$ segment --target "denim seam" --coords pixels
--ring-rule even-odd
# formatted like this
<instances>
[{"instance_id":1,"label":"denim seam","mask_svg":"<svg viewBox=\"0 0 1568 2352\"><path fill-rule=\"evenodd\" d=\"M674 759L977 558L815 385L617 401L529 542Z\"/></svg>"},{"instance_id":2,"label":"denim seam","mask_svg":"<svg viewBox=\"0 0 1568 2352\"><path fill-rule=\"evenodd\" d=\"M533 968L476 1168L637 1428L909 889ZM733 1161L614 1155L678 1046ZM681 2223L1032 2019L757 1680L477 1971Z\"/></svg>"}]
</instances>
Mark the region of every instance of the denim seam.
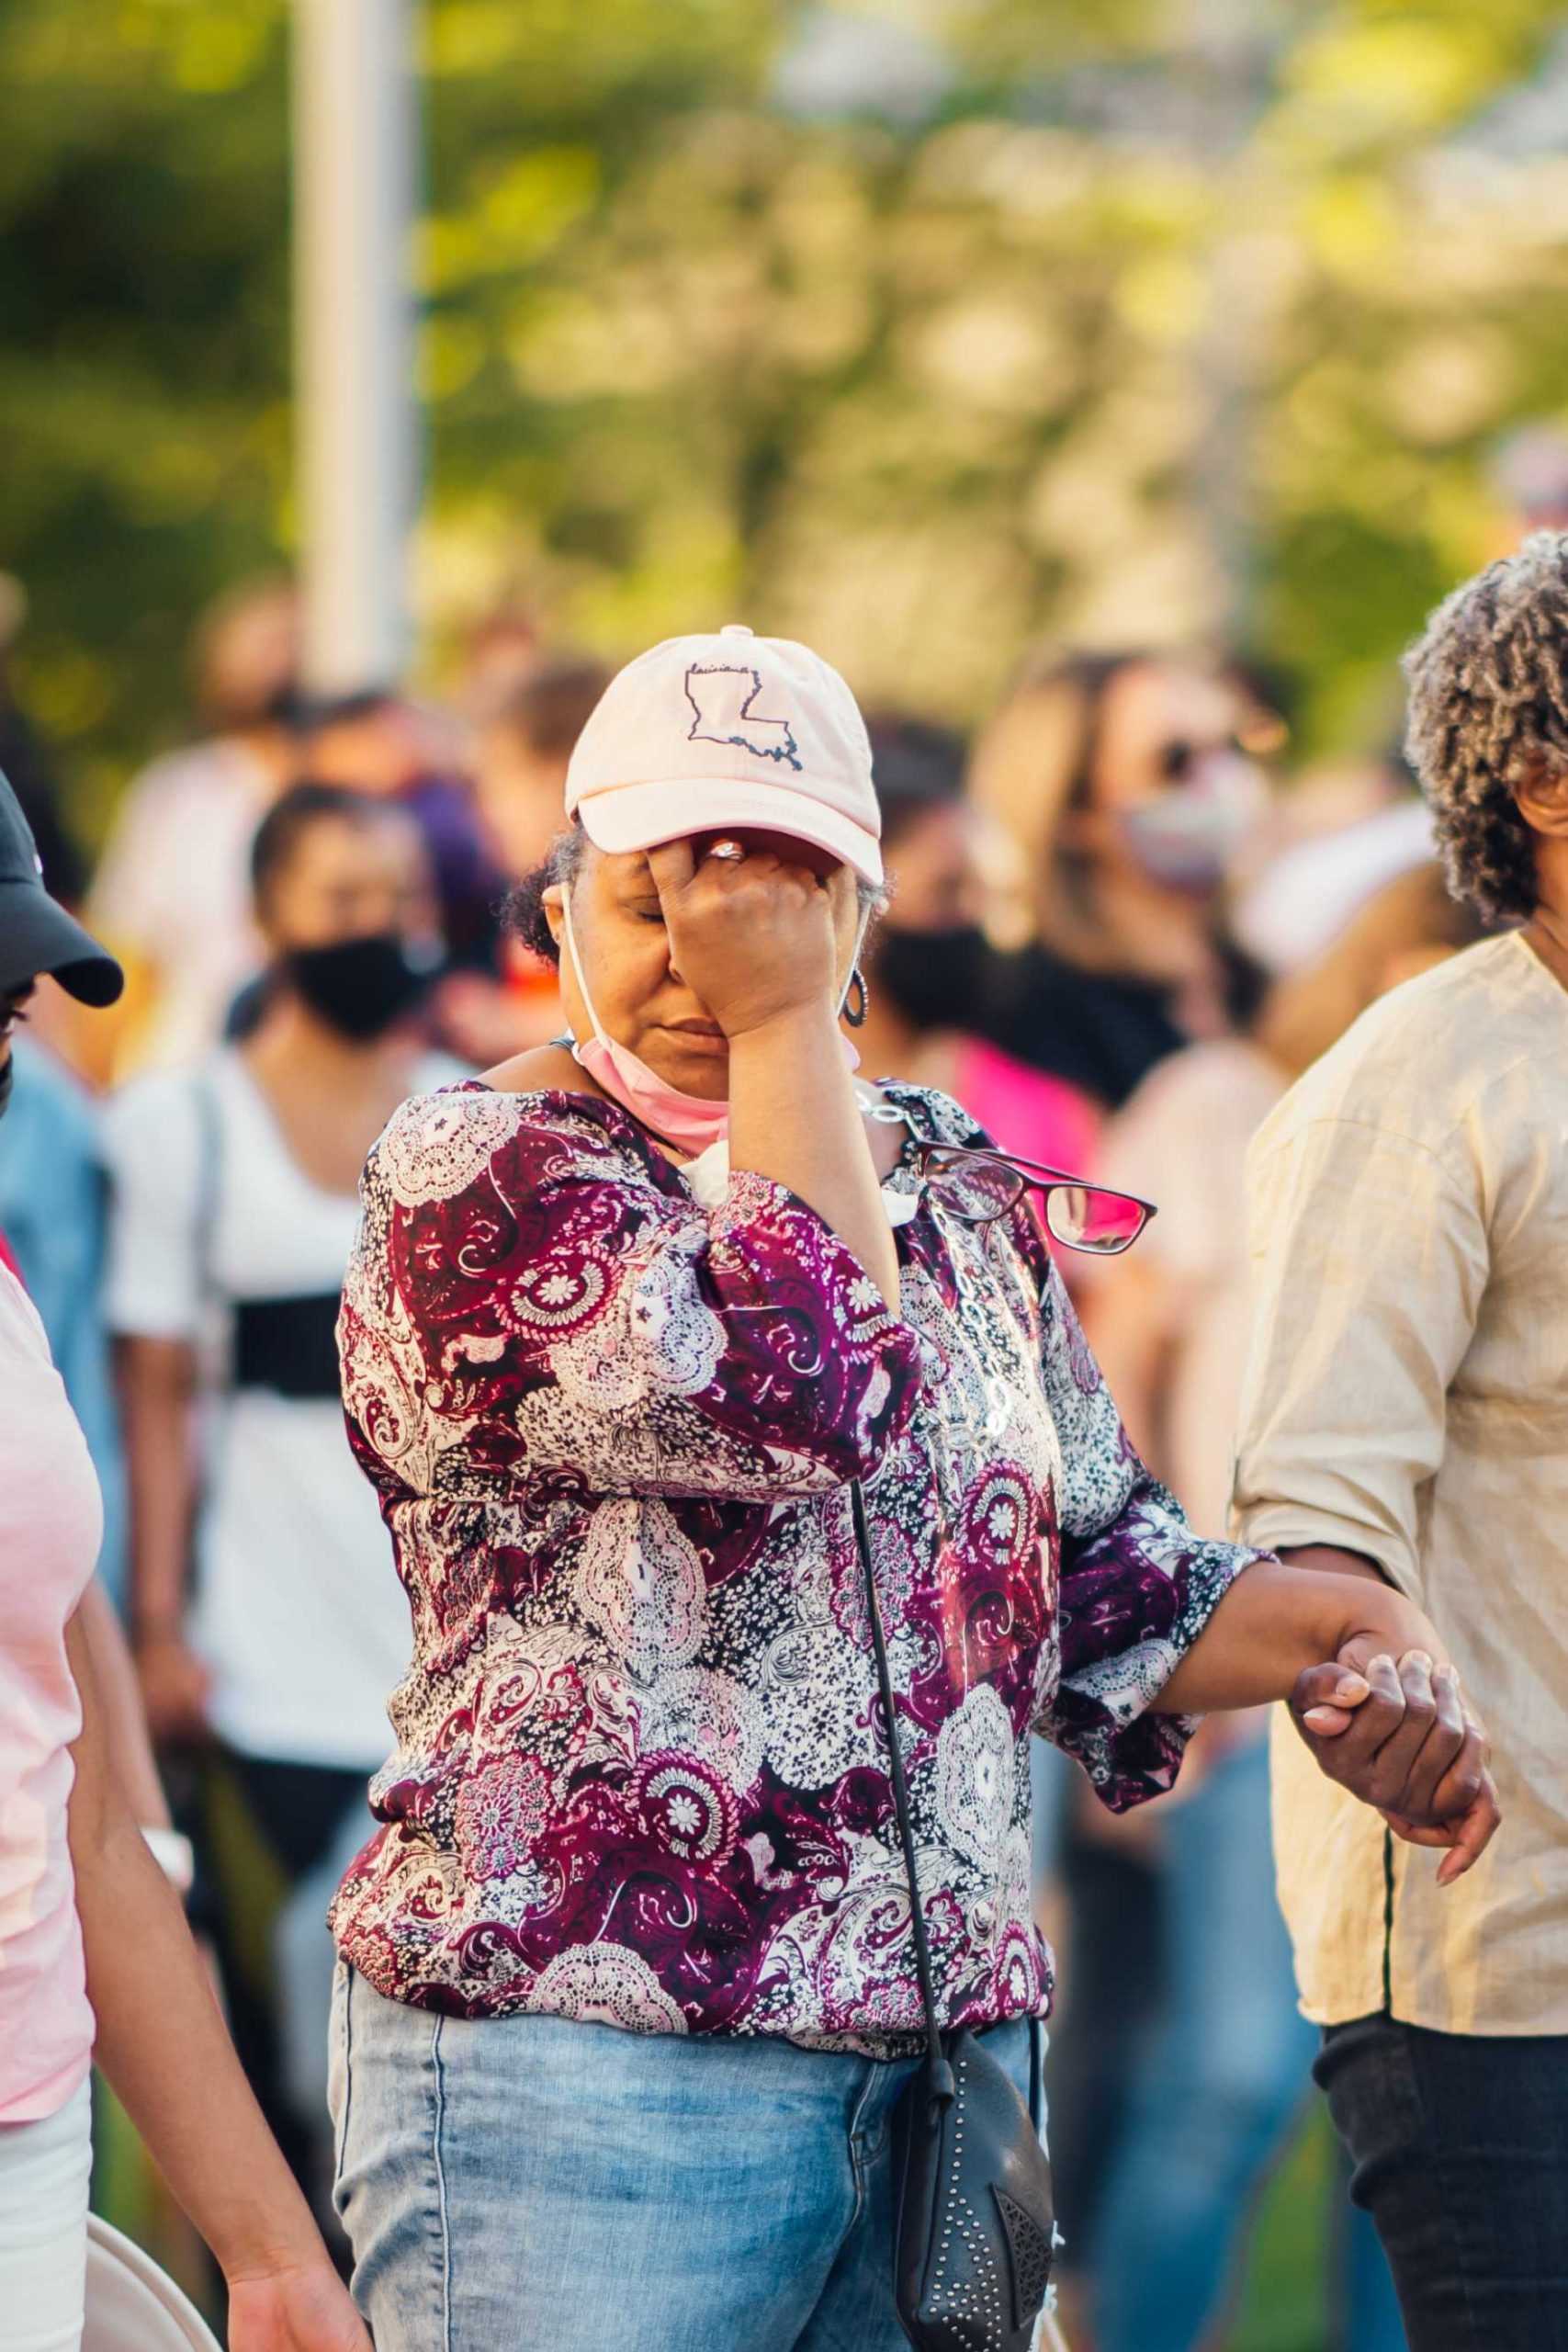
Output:
<instances>
[{"instance_id":1,"label":"denim seam","mask_svg":"<svg viewBox=\"0 0 1568 2352\"><path fill-rule=\"evenodd\" d=\"M354 1972L350 1966L344 1975L343 2010L343 2072L344 2088L342 2119L338 2132L334 2167L334 2189L341 2188L346 2166L352 2100L352 1989Z\"/></svg>"},{"instance_id":2,"label":"denim seam","mask_svg":"<svg viewBox=\"0 0 1568 2352\"><path fill-rule=\"evenodd\" d=\"M848 2144L854 2187L854 2209L841 2243L846 2242L861 2221L864 2205L864 2160L861 2148L861 2120L878 2078L875 2069L878 2062L868 2060L866 2075L852 2112L848 2137Z\"/></svg>"},{"instance_id":3,"label":"denim seam","mask_svg":"<svg viewBox=\"0 0 1568 2352\"><path fill-rule=\"evenodd\" d=\"M441 2245L442 2352L451 2352L452 2338L450 2231L442 2143L445 2116L445 2082L441 2055L441 2034L444 2018L437 2015L433 2030L431 2050L434 2086L432 2147Z\"/></svg>"}]
</instances>

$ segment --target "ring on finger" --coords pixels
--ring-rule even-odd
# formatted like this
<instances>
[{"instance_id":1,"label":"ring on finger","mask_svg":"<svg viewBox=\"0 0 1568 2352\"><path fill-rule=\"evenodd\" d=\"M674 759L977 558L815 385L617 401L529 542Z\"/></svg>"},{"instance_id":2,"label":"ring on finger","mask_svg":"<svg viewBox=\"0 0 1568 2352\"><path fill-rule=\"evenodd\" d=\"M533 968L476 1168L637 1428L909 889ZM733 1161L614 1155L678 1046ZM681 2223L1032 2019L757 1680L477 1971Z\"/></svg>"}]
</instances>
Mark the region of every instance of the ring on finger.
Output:
<instances>
[{"instance_id":1,"label":"ring on finger","mask_svg":"<svg viewBox=\"0 0 1568 2352\"><path fill-rule=\"evenodd\" d=\"M709 857L726 862L742 862L747 853L741 843L727 836L716 841L711 845L707 854Z\"/></svg>"}]
</instances>

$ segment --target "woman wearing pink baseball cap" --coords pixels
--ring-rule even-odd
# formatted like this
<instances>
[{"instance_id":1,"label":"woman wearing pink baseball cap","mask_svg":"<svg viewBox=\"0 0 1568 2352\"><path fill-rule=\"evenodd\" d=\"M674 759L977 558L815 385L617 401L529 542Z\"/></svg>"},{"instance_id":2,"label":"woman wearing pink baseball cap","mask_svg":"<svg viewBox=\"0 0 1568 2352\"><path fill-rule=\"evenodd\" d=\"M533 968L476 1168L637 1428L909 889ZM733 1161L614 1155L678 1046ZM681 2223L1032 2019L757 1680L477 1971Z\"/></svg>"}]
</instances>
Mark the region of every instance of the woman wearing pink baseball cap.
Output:
<instances>
[{"instance_id":1,"label":"woman wearing pink baseball cap","mask_svg":"<svg viewBox=\"0 0 1568 2352\"><path fill-rule=\"evenodd\" d=\"M571 829L520 907L531 940L559 958L570 1036L398 1113L371 1157L339 1333L351 1442L379 1495L414 1616L414 1663L390 1702L399 1748L372 1786L378 1826L340 1890L333 2070L338 2202L356 2251L355 2291L381 2352L491 2352L503 2343L661 2352L892 2352L902 2341L1023 2352L1043 2298L1053 2221L1031 2111L1052 1962L1031 1917L1028 1738L1036 1730L1075 1753L1114 1808L1169 1787L1196 1711L1292 1695L1337 1778L1362 1788L1405 1706L1384 1653L1437 1649L1427 1623L1396 1594L1201 1540L1133 1454L1028 1205L1065 1244L1109 1255L1135 1238L1148 1206L998 1154L947 1096L852 1076L857 948L882 891L879 822L863 726L844 682L807 649L732 629L660 644L613 680L577 747L566 791ZM1472 1855L1494 1820L1457 1698L1403 1773L1399 1807Z\"/></svg>"}]
</instances>

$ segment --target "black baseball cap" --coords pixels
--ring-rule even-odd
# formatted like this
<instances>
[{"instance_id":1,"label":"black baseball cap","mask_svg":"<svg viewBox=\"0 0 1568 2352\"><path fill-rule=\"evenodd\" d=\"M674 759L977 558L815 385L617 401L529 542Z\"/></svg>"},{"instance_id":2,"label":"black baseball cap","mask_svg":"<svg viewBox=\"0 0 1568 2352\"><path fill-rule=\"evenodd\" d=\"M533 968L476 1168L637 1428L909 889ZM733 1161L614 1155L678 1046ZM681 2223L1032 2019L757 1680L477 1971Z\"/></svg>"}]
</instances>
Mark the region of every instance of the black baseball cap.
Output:
<instances>
[{"instance_id":1,"label":"black baseball cap","mask_svg":"<svg viewBox=\"0 0 1568 2352\"><path fill-rule=\"evenodd\" d=\"M48 974L81 1003L101 1008L112 1004L121 994L125 980L120 966L45 889L40 861L33 836L13 788L0 772L0 989L9 990L40 974Z\"/></svg>"}]
</instances>

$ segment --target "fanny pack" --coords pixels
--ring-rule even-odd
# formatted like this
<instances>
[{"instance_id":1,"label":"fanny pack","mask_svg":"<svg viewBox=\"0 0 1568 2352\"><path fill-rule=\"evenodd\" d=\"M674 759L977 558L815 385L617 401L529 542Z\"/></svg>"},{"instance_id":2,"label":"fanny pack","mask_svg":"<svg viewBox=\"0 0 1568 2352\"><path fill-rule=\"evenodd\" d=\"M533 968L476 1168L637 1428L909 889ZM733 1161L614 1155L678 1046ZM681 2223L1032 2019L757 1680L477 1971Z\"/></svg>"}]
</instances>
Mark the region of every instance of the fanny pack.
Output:
<instances>
[{"instance_id":1,"label":"fanny pack","mask_svg":"<svg viewBox=\"0 0 1568 2352\"><path fill-rule=\"evenodd\" d=\"M927 2052L897 2105L892 2120L895 2211L894 2283L898 2319L916 2352L1028 2352L1049 2283L1055 2233L1051 2168L1041 2141L1038 2034L1031 2028L1031 2096L1028 2107L981 2037L967 2030L943 2032L938 2016L908 1802L863 1490L858 1480L850 1487L854 1528L862 1565L890 1759L890 1776L910 1901L915 1959L925 2019Z\"/></svg>"}]
</instances>

